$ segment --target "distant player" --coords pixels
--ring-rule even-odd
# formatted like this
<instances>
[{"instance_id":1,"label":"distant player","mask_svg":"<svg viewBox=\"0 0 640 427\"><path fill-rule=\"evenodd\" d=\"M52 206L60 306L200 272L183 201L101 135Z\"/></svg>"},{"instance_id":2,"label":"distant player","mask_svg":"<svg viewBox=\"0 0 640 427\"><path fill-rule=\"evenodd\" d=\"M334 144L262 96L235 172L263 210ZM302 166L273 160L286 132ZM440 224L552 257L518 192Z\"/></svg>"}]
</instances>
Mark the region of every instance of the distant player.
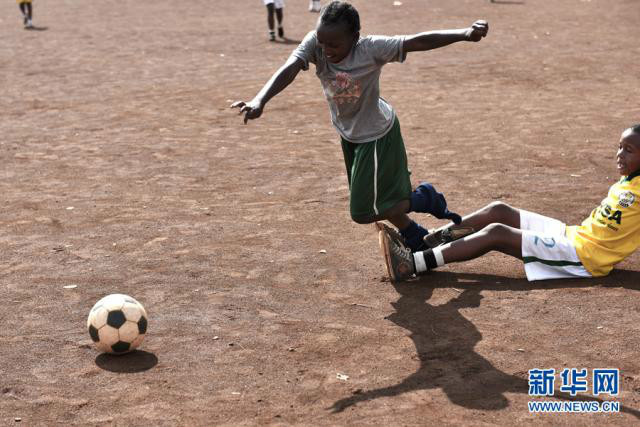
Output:
<instances>
[{"instance_id":1,"label":"distant player","mask_svg":"<svg viewBox=\"0 0 640 427\"><path fill-rule=\"evenodd\" d=\"M274 14L276 18L278 26L277 29L278 33L278 37L284 38L284 34L283 21L284 15L283 10L285 5L284 0L262 0L266 6L267 10L267 19L269 31L269 41L276 41L275 25Z\"/></svg>"},{"instance_id":2,"label":"distant player","mask_svg":"<svg viewBox=\"0 0 640 427\"><path fill-rule=\"evenodd\" d=\"M309 11L312 12L320 12L321 8L320 0L310 0L309 5Z\"/></svg>"},{"instance_id":3,"label":"distant player","mask_svg":"<svg viewBox=\"0 0 640 427\"><path fill-rule=\"evenodd\" d=\"M368 224L385 218L397 227L412 250L421 250L426 230L408 217L408 212L421 212L459 222L460 216L448 210L444 196L436 191L430 184L422 184L412 191L406 153L398 119L393 108L379 94L379 79L382 66L389 62L403 62L408 52L423 51L439 48L460 41L480 41L488 32L488 23L479 20L469 28L426 32L408 36L360 36L360 18L355 8L347 2L333 1L322 9L316 29L308 33L286 62L272 77L251 101L239 101L232 104L232 108L239 108L244 115L244 122L260 117L267 102L291 84L301 70L308 70L309 63L313 63L329 104L332 122L340 136L350 190L350 214L355 223Z\"/></svg>"},{"instance_id":4,"label":"distant player","mask_svg":"<svg viewBox=\"0 0 640 427\"><path fill-rule=\"evenodd\" d=\"M23 17L23 24L25 29L29 29L33 28L32 19L33 15L33 11L32 0L18 0L19 7Z\"/></svg>"},{"instance_id":5,"label":"distant player","mask_svg":"<svg viewBox=\"0 0 640 427\"><path fill-rule=\"evenodd\" d=\"M423 251L412 253L403 243L401 237L381 224L380 240L387 262L388 271L393 280L400 281L410 278L414 274L421 274L445 264L473 259L495 250L523 260L527 278L531 281L549 279L606 276L614 266L635 251L640 245L640 123L624 131L619 141L616 159L620 180L611 186L606 197L579 226L567 226L561 221L523 210L517 209L503 203L495 202L476 212L463 218L461 226L470 227L479 231L466 237Z\"/></svg>"}]
</instances>

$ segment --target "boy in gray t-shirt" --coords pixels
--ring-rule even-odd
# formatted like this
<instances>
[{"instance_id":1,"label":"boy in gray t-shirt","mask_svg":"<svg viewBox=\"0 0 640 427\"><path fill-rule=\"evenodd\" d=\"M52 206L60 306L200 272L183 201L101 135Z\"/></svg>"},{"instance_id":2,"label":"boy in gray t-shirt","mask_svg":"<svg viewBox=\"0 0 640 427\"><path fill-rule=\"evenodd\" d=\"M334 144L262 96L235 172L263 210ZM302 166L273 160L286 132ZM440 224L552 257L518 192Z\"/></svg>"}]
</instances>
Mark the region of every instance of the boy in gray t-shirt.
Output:
<instances>
[{"instance_id":1,"label":"boy in gray t-shirt","mask_svg":"<svg viewBox=\"0 0 640 427\"><path fill-rule=\"evenodd\" d=\"M391 61L403 62L408 52L434 49L460 41L479 41L488 33L488 24L484 21L476 21L470 28L425 32L410 36L372 36L360 37L360 22L358 12L351 4L341 1L333 1L323 8L316 29L308 33L286 62L272 77L251 101L239 101L232 104L232 108L238 108L245 113L243 122L260 117L267 102L290 84L301 70L308 70L310 62L314 64L330 109L332 123L340 135L350 188L350 211L353 221L364 224L386 219L398 228L408 247L414 252L423 249L423 238L429 232L409 218L408 212L429 213L440 219L449 219L459 224L460 215L448 211L445 199L431 184L423 183L412 191L405 149L398 120L393 109L379 94L379 79L382 66Z\"/></svg>"},{"instance_id":2,"label":"boy in gray t-shirt","mask_svg":"<svg viewBox=\"0 0 640 427\"><path fill-rule=\"evenodd\" d=\"M392 127L395 117L394 109L379 95L379 82L382 66L389 62L403 62L406 57L403 47L404 36L389 37L383 36L368 36L359 38L347 56L338 63L333 63L325 55L322 47L318 42L317 31L310 31L290 56L303 60L303 70L308 70L310 62L316 65L316 74L320 80L330 109L332 123L341 136L352 143L366 143L383 137Z\"/></svg>"}]
</instances>

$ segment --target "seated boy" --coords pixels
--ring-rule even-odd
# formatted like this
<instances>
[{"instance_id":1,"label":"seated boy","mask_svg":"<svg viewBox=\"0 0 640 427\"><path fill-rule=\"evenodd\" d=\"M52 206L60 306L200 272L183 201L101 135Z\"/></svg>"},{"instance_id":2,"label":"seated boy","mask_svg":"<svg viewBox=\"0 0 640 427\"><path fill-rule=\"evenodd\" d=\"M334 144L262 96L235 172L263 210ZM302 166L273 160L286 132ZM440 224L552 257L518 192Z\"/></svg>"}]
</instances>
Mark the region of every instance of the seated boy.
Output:
<instances>
[{"instance_id":1,"label":"seated boy","mask_svg":"<svg viewBox=\"0 0 640 427\"><path fill-rule=\"evenodd\" d=\"M392 229L378 222L380 243L384 254L388 273L393 281L402 281L448 263L473 259L495 250L523 260L528 281L549 279L606 276L614 266L640 247L640 123L624 131L621 136L616 156L617 166L621 179L611 186L606 197L579 226L569 226L558 220L527 211L514 208L504 203L495 202L464 218L461 224L448 226L439 233L443 238L439 241L433 242L433 235L428 235L432 241L424 241L432 248L413 253L404 245L401 237ZM463 234L468 230L480 230L455 241L455 232Z\"/></svg>"}]
</instances>

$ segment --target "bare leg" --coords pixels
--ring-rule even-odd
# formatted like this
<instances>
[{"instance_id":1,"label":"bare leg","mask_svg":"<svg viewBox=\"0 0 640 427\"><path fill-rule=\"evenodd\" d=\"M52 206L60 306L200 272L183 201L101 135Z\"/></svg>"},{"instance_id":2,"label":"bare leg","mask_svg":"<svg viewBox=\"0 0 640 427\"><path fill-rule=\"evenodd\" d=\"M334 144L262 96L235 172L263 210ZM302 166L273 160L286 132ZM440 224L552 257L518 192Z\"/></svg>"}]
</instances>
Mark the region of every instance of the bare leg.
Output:
<instances>
[{"instance_id":1,"label":"bare leg","mask_svg":"<svg viewBox=\"0 0 640 427\"><path fill-rule=\"evenodd\" d=\"M27 3L21 2L20 4L19 2L19 7L22 14L25 19L28 19ZM26 22L25 23L26 25Z\"/></svg>"},{"instance_id":2,"label":"bare leg","mask_svg":"<svg viewBox=\"0 0 640 427\"><path fill-rule=\"evenodd\" d=\"M462 227L471 227L475 230L481 230L490 224L498 223L499 224L503 224L516 229L520 229L520 211L503 202L493 202L477 211L464 217L460 225ZM444 228L451 226L451 224L447 224Z\"/></svg>"},{"instance_id":3,"label":"bare leg","mask_svg":"<svg viewBox=\"0 0 640 427\"><path fill-rule=\"evenodd\" d=\"M516 229L520 229L520 211L502 202L494 202L473 213L463 217L460 227L471 227L475 230L481 230L490 224L498 223L503 224ZM399 229L405 228L411 221L407 213L410 207L409 200L403 200L381 214L376 216L369 220L364 222L369 223L374 221L387 220ZM448 228L451 224L444 226Z\"/></svg>"},{"instance_id":4,"label":"bare leg","mask_svg":"<svg viewBox=\"0 0 640 427\"><path fill-rule=\"evenodd\" d=\"M409 226L411 220L407 214L409 207L409 200L403 200L395 205L391 208L384 212L380 215L374 217L374 221L387 220L393 224L397 229L402 230Z\"/></svg>"},{"instance_id":5,"label":"bare leg","mask_svg":"<svg viewBox=\"0 0 640 427\"><path fill-rule=\"evenodd\" d=\"M267 9L267 18L269 31L273 32L275 27L274 16L274 5L275 4L271 3L266 5Z\"/></svg>"},{"instance_id":6,"label":"bare leg","mask_svg":"<svg viewBox=\"0 0 640 427\"><path fill-rule=\"evenodd\" d=\"M471 214L464 217L460 227L471 227L475 230L481 230L490 224L498 223L503 224L516 229L520 229L520 211L502 202L494 202ZM411 221L407 213L409 210L410 204L407 199L398 203L388 210L366 222L369 223L374 221L387 220L392 223L395 227L401 230L407 227ZM448 228L451 224L444 226Z\"/></svg>"},{"instance_id":7,"label":"bare leg","mask_svg":"<svg viewBox=\"0 0 640 427\"><path fill-rule=\"evenodd\" d=\"M360 224L370 224L377 221L387 220L393 224L397 229L404 229L409 225L411 221L407 213L409 209L409 200L402 200L386 211L378 215L353 218L354 221Z\"/></svg>"},{"instance_id":8,"label":"bare leg","mask_svg":"<svg viewBox=\"0 0 640 427\"><path fill-rule=\"evenodd\" d=\"M493 223L483 228L478 232L459 240L452 242L441 247L442 253L445 263L464 261L477 258L491 251L495 250L517 258L522 259L522 232L520 229L507 225L499 223Z\"/></svg>"},{"instance_id":9,"label":"bare leg","mask_svg":"<svg viewBox=\"0 0 640 427\"><path fill-rule=\"evenodd\" d=\"M284 38L284 31L282 23L283 19L283 8L276 8L275 11L277 20L278 28L278 37L283 38Z\"/></svg>"},{"instance_id":10,"label":"bare leg","mask_svg":"<svg viewBox=\"0 0 640 427\"><path fill-rule=\"evenodd\" d=\"M421 250L427 247L424 241L424 237L428 234L428 230L412 220L407 214L410 207L410 200L404 200L397 203L391 208L374 218L377 221L385 219L391 222L397 229L402 238L402 243L413 252Z\"/></svg>"}]
</instances>

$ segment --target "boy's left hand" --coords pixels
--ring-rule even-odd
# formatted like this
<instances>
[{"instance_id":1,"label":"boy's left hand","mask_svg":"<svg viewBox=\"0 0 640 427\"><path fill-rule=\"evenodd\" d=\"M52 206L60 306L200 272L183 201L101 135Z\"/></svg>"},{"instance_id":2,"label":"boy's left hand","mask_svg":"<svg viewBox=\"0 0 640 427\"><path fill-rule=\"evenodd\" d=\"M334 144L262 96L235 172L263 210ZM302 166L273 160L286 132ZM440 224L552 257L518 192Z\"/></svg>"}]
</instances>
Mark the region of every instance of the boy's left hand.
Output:
<instances>
[{"instance_id":1,"label":"boy's left hand","mask_svg":"<svg viewBox=\"0 0 640 427\"><path fill-rule=\"evenodd\" d=\"M472 24L472 26L468 28L465 35L468 41L478 42L487 35L489 27L488 22L484 20L478 20Z\"/></svg>"},{"instance_id":2,"label":"boy's left hand","mask_svg":"<svg viewBox=\"0 0 640 427\"><path fill-rule=\"evenodd\" d=\"M260 117L263 111L263 107L262 103L254 100L248 102L242 101L237 101L232 104L230 108L238 108L240 114L244 113L244 124L246 125L249 119L250 120L256 119Z\"/></svg>"}]
</instances>

